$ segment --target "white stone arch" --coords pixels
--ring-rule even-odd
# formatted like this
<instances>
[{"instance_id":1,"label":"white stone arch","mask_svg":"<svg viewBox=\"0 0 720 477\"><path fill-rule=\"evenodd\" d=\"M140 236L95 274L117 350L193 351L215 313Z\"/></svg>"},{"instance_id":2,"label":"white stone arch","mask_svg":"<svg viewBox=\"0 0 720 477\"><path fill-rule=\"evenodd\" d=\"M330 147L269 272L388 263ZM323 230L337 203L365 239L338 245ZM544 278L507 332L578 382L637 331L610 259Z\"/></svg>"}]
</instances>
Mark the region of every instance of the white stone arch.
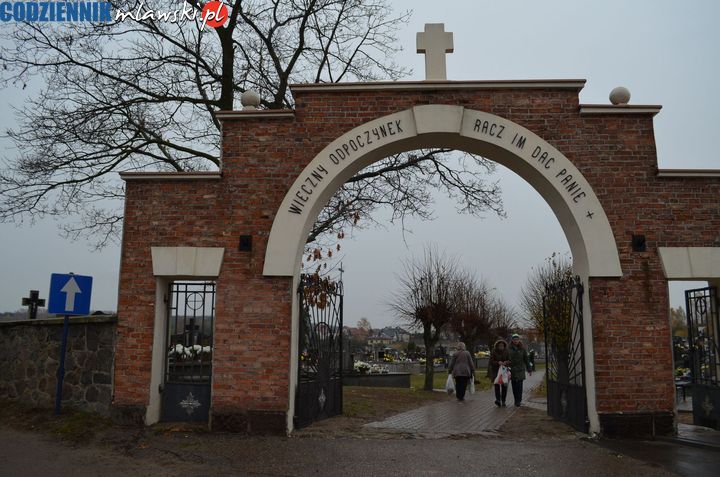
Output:
<instances>
[{"instance_id":1,"label":"white stone arch","mask_svg":"<svg viewBox=\"0 0 720 477\"><path fill-rule=\"evenodd\" d=\"M489 113L450 105L423 105L388 115L365 123L340 136L321 151L305 168L286 195L274 220L266 251L263 274L267 276L293 276L296 289L304 245L312 225L322 208L344 182L365 167L394 153L430 147L448 147L480 155L506 166L522 177L544 198L555 214L566 236L572 252L575 271L587 285L589 277L621 277L622 272L614 236L605 212L591 186L569 159L538 135L511 121ZM599 432L595 398L594 363L588 292L584 296L586 377L591 432ZM298 310L296 296L293 303L290 394L287 429L292 430L297 363Z\"/></svg>"}]
</instances>

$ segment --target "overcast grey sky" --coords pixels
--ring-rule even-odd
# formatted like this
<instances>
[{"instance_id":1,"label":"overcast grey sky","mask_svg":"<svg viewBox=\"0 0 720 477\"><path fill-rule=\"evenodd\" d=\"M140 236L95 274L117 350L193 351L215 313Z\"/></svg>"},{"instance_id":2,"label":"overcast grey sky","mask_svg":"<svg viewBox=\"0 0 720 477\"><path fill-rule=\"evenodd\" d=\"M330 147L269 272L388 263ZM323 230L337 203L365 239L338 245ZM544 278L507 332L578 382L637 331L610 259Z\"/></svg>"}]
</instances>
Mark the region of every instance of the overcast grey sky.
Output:
<instances>
[{"instance_id":1,"label":"overcast grey sky","mask_svg":"<svg viewBox=\"0 0 720 477\"><path fill-rule=\"evenodd\" d=\"M409 23L399 36L404 50L396 60L415 69L410 79L424 79L424 59L415 53L415 35L427 23L445 23L446 30L454 33L455 53L447 55L448 80L576 78L589 80L580 97L582 103L608 104L608 94L615 86L626 86L632 92L631 104L662 104L664 109L654 120L660 168L720 168L720 162L715 145L720 109L720 95L718 91L720 30L715 24L720 15L720 3L712 0L683 2L650 0L620 1L468 1L392 0L394 8L415 10ZM539 195L513 173L499 168L508 220L491 217L481 220L456 214L453 203L438 196L435 221L405 224L414 232L403 237L398 227L362 231L343 243L346 293L345 322L351 326L361 317L367 317L375 327L394 322L383 305L394 286L394 276L402 259L431 242L462 258L463 262L493 285L511 305L516 303L528 270L555 251L565 252L569 248L557 221ZM0 224L0 311L16 310L29 289L39 289L46 298L51 272L72 272L94 276L92 309L115 310L120 247L109 247L101 252L92 252L86 243L70 243L60 238L52 219L19 228L9 224ZM14 124L7 105L22 103L23 93L14 89L0 91L0 125L4 128ZM682 286L672 286L671 300L675 306L682 304Z\"/></svg>"}]
</instances>

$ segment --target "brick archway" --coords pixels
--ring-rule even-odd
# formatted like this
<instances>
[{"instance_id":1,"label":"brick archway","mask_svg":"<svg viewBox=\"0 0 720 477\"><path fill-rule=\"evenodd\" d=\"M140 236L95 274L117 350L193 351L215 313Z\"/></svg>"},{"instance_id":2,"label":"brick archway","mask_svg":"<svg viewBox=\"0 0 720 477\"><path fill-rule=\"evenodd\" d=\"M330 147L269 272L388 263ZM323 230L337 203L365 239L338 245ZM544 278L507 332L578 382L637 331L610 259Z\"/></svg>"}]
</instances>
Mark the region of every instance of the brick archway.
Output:
<instances>
[{"instance_id":1,"label":"brick archway","mask_svg":"<svg viewBox=\"0 0 720 477\"><path fill-rule=\"evenodd\" d=\"M255 432L284 432L291 428L293 363L287 353L295 343L293 332L294 280L306 227L346 176L393 152L438 144L480 154L509 167L528 181L552 207L571 245L577 271L587 280L586 310L593 310L588 332L594 356L588 356L587 376L595 380L594 391L588 391L593 431L650 434L672 434L675 408L667 279L663 268L675 270L661 258L663 250L685 247L717 247L720 242L720 171L658 170L652 119L661 107L634 105L581 105L578 98L584 80L547 80L539 81L441 81L292 85L295 109L275 111L248 110L217 113L222 125L222 171L195 173L125 173L126 197L118 308L118 343L115 361L113 410L120 416L150 424L157 417L157 389L154 375L167 351L162 334L163 283L196 275L217 282L210 423L213 428ZM194 261L180 251L193 249L196 257L222 249L220 268L208 269L206 260ZM156 267L154 250L178 250L175 267ZM289 243L278 240L287 221ZM628 381L619 385L620 372Z\"/></svg>"},{"instance_id":2,"label":"brick archway","mask_svg":"<svg viewBox=\"0 0 720 477\"><path fill-rule=\"evenodd\" d=\"M452 105L422 105L369 121L338 137L316 155L297 177L285 196L275 216L266 251L263 274L267 276L294 276L298 269L306 237L319 212L344 182L361 169L393 153L428 147L449 147L481 155L508 167L526 180L549 204L559 221L568 239L578 273L586 276L607 277L623 276L612 230L604 210L590 184L572 162L553 146L531 131L507 119L488 113Z\"/></svg>"},{"instance_id":3,"label":"brick archway","mask_svg":"<svg viewBox=\"0 0 720 477\"><path fill-rule=\"evenodd\" d=\"M495 161L509 168L525 179L546 201L558 219L571 247L575 271L586 284L590 277L619 277L623 275L613 234L605 212L590 184L567 157L535 133L507 119L488 113L458 106L437 104L418 106L372 120L358 126L335 139L316 155L296 178L275 215L266 251L263 274L267 276L292 276L297 284L306 237L321 210L343 183L363 168L394 153L430 147L447 147L477 154ZM584 298L585 345L588 404L592 432L599 432L599 424L596 409L590 302L587 293ZM295 395L293 390L297 381L298 304L294 301L293 306L288 427L292 426Z\"/></svg>"}]
</instances>

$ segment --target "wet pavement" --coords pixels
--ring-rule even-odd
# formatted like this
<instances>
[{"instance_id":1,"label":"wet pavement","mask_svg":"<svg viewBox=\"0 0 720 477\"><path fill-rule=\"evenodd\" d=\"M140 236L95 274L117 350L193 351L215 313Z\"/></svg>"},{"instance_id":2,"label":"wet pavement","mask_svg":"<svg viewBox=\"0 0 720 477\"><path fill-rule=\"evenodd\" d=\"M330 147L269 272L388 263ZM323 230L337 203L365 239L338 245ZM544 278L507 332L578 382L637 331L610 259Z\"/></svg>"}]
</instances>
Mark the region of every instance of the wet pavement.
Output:
<instances>
[{"instance_id":1,"label":"wet pavement","mask_svg":"<svg viewBox=\"0 0 720 477\"><path fill-rule=\"evenodd\" d=\"M683 440L691 444L713 447L720 450L720 431L715 430L704 427L684 424L678 424L678 438Z\"/></svg>"},{"instance_id":2,"label":"wet pavement","mask_svg":"<svg viewBox=\"0 0 720 477\"><path fill-rule=\"evenodd\" d=\"M322 433L298 432L289 437L253 437L179 428L110 428L86 445L65 443L45 432L12 429L0 421L0 476L144 477L267 476L338 476L347 477L390 476L503 475L544 476L635 476L660 477L676 475L699 477L720 475L720 451L709 446L695 447L664 441L593 440L548 417L544 411L542 399L530 396L531 388L543 378L539 372L527 383L524 407L496 408L492 391L476 393L465 403L457 403L453 398L371 424L352 434L323 427ZM685 429L696 434L698 429Z\"/></svg>"},{"instance_id":3,"label":"wet pavement","mask_svg":"<svg viewBox=\"0 0 720 477\"><path fill-rule=\"evenodd\" d=\"M599 441L599 445L620 455L646 462L670 472L683 476L702 477L718 477L720 473L720 450L703 447L690 446L672 442L668 440L641 440L607 439Z\"/></svg>"},{"instance_id":4,"label":"wet pavement","mask_svg":"<svg viewBox=\"0 0 720 477\"><path fill-rule=\"evenodd\" d=\"M507 407L499 407L494 404L495 400L493 388L470 395L466 395L465 401L461 402L449 398L447 402L436 403L390 417L382 421L366 424L365 429L379 429L389 432L417 433L426 436L442 437L464 435L493 435L514 414L517 409L513 404L512 390L508 390ZM523 391L523 404L538 407L530 401L532 395L532 390L542 383L544 376L544 372L536 372L525 381Z\"/></svg>"},{"instance_id":5,"label":"wet pavement","mask_svg":"<svg viewBox=\"0 0 720 477\"><path fill-rule=\"evenodd\" d=\"M113 442L100 446L72 448L38 434L0 428L0 474L14 477L39 476L167 477L234 476L334 476L351 477L388 476L507 475L540 476L620 476L661 477L675 475L656 466L578 439L553 439L531 440L475 437L460 439L384 439L259 437L251 438L225 434L154 436L144 436L128 448L118 448Z\"/></svg>"}]
</instances>

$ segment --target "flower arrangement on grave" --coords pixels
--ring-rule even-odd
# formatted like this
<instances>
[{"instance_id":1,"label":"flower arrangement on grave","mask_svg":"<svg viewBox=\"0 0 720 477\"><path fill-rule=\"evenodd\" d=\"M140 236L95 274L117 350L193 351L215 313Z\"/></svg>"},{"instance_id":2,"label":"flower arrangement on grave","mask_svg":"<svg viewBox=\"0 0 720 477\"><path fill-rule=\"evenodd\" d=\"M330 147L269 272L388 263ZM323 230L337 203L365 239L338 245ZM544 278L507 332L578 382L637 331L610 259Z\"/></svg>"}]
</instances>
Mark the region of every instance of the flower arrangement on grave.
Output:
<instances>
[{"instance_id":1,"label":"flower arrangement on grave","mask_svg":"<svg viewBox=\"0 0 720 477\"><path fill-rule=\"evenodd\" d=\"M390 369L386 366L381 365L377 364L374 364L370 366L369 373L372 374L388 374Z\"/></svg>"},{"instance_id":2,"label":"flower arrangement on grave","mask_svg":"<svg viewBox=\"0 0 720 477\"><path fill-rule=\"evenodd\" d=\"M688 368L679 367L675 369L675 377L686 377L690 375L690 369Z\"/></svg>"},{"instance_id":3,"label":"flower arrangement on grave","mask_svg":"<svg viewBox=\"0 0 720 477\"><path fill-rule=\"evenodd\" d=\"M357 373L364 374L368 373L368 372L371 368L370 364L367 363L362 361L355 361L353 365L353 370Z\"/></svg>"},{"instance_id":4,"label":"flower arrangement on grave","mask_svg":"<svg viewBox=\"0 0 720 477\"><path fill-rule=\"evenodd\" d=\"M170 348L169 354L178 360L187 361L210 359L212 354L212 347L210 346L192 345L187 347L179 343Z\"/></svg>"}]
</instances>

